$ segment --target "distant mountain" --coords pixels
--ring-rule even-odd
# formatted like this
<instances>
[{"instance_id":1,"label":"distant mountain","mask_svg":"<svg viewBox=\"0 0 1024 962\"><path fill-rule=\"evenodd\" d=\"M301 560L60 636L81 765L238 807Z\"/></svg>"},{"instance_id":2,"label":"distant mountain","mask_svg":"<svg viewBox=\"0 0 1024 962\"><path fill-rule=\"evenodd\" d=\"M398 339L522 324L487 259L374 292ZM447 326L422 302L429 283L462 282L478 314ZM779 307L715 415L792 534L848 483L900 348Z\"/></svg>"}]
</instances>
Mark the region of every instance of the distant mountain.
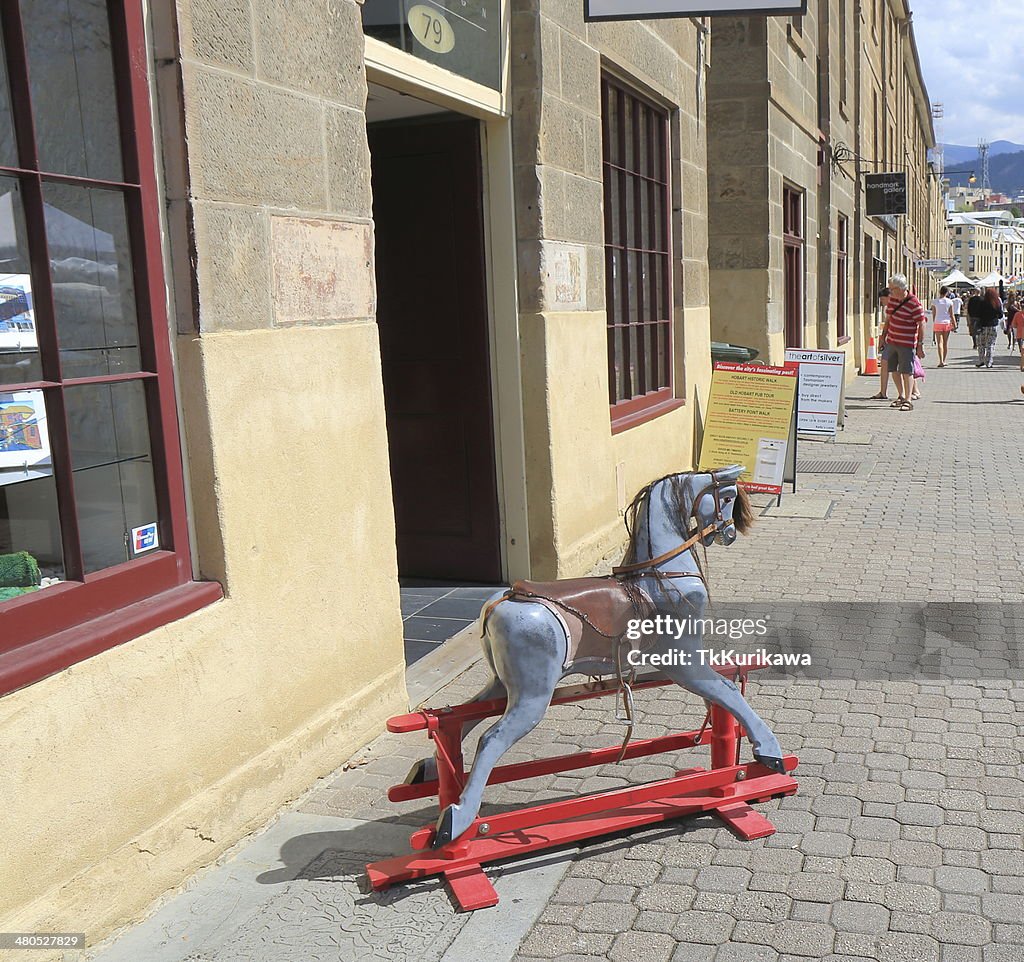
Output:
<instances>
[{"instance_id":1,"label":"distant mountain","mask_svg":"<svg viewBox=\"0 0 1024 962\"><path fill-rule=\"evenodd\" d=\"M944 145L945 166L950 167L958 167L976 160L978 153L977 146ZM989 153L990 162L996 157L1017 152L1024 151L1024 145L1002 140L991 142Z\"/></svg>"},{"instance_id":2,"label":"distant mountain","mask_svg":"<svg viewBox=\"0 0 1024 962\"><path fill-rule=\"evenodd\" d=\"M1013 197L1024 190L1024 148L1014 153L1004 153L989 157L990 183L992 189ZM946 168L968 171L973 169L977 180L975 186L981 186L981 165L976 150L973 155L953 165L946 156ZM967 186L969 173L952 174L948 178L953 185Z\"/></svg>"},{"instance_id":3,"label":"distant mountain","mask_svg":"<svg viewBox=\"0 0 1024 962\"><path fill-rule=\"evenodd\" d=\"M967 162L974 161L978 155L977 146L966 146L945 144L944 149L944 158L946 167L950 168L964 166ZM990 163L993 157L1005 154L1024 151L1024 144L1017 144L1003 140L998 140L991 143L989 153Z\"/></svg>"}]
</instances>

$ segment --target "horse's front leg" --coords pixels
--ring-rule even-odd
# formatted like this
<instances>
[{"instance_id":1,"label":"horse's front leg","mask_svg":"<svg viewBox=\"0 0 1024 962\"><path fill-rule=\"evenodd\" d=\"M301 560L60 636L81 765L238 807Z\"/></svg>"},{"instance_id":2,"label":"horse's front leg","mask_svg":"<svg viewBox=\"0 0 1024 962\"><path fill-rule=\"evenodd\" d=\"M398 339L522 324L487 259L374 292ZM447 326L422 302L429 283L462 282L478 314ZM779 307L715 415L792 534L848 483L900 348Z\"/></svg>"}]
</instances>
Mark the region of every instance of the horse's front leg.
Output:
<instances>
[{"instance_id":1,"label":"horse's front leg","mask_svg":"<svg viewBox=\"0 0 1024 962\"><path fill-rule=\"evenodd\" d=\"M697 631L683 634L678 640L672 634L662 634L655 647L662 655L676 649L680 654L677 664L662 668L663 673L681 686L729 712L746 731L751 742L755 759L773 771L785 773L782 749L775 735L766 723L751 707L734 683L717 672L706 662L705 647L702 630L697 626ZM703 616L704 605L699 597L690 597L688 606L681 612L673 611L671 616L684 624L687 614L698 620Z\"/></svg>"}]
</instances>

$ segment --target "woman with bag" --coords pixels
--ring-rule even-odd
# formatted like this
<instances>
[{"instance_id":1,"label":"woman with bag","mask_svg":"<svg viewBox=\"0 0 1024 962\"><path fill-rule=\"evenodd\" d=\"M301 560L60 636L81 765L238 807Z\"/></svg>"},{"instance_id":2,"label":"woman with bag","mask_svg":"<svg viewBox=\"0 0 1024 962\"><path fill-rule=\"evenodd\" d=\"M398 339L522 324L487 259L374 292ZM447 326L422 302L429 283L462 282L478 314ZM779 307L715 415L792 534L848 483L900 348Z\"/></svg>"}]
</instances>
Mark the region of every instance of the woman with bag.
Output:
<instances>
[{"instance_id":1,"label":"woman with bag","mask_svg":"<svg viewBox=\"0 0 1024 962\"><path fill-rule=\"evenodd\" d=\"M993 368L993 351L998 333L998 325L1003 316L1003 305L996 289L991 287L985 290L983 297L979 298L978 312L975 326L977 340L978 360L975 366Z\"/></svg>"},{"instance_id":2,"label":"woman with bag","mask_svg":"<svg viewBox=\"0 0 1024 962\"><path fill-rule=\"evenodd\" d=\"M950 332L954 329L956 322L953 303L949 296L949 287L941 287L939 298L933 300L931 308L934 335L937 347L938 361L938 367L944 367L948 351L948 341Z\"/></svg>"}]
</instances>

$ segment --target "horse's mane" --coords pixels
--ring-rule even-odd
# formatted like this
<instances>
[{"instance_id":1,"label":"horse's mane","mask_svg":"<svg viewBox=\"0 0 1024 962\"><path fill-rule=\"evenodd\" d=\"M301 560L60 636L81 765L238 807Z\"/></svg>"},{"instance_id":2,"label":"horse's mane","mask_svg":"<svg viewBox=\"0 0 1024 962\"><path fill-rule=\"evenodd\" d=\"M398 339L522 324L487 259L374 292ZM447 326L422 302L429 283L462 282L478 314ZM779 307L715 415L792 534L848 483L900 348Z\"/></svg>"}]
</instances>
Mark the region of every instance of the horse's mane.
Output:
<instances>
[{"instance_id":1,"label":"horse's mane","mask_svg":"<svg viewBox=\"0 0 1024 962\"><path fill-rule=\"evenodd\" d=\"M685 502L685 491L687 482L696 472L670 474L654 480L639 490L625 511L624 519L628 540L623 565L633 564L640 560L639 554L642 547L645 551L644 561L653 557L653 549L650 543L650 529L648 525L648 544L640 545L640 520L648 506L652 492L660 484L668 481L667 504L675 516L673 519L683 541L695 533L690 526L691 517ZM733 521L738 532L746 535L754 521L754 512L747 492L737 485L737 497L733 505ZM705 547L703 563L695 550L691 549L692 556L702 577L707 563Z\"/></svg>"}]
</instances>

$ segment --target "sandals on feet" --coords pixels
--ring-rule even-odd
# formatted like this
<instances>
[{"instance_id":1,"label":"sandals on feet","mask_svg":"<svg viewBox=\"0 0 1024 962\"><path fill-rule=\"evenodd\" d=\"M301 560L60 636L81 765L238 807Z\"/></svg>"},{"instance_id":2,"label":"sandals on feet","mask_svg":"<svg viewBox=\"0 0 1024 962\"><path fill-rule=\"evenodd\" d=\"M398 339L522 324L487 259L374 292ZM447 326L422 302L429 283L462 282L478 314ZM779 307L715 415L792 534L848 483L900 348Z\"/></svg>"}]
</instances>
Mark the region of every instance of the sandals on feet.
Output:
<instances>
[{"instance_id":1,"label":"sandals on feet","mask_svg":"<svg viewBox=\"0 0 1024 962\"><path fill-rule=\"evenodd\" d=\"M880 392L872 396L868 399L873 400L888 400L888 395Z\"/></svg>"},{"instance_id":2,"label":"sandals on feet","mask_svg":"<svg viewBox=\"0 0 1024 962\"><path fill-rule=\"evenodd\" d=\"M907 403L905 399L901 397L899 397L889 405L892 408L900 408L903 404Z\"/></svg>"},{"instance_id":3,"label":"sandals on feet","mask_svg":"<svg viewBox=\"0 0 1024 962\"><path fill-rule=\"evenodd\" d=\"M911 411L915 410L912 402L908 401L904 401L899 410L902 412Z\"/></svg>"}]
</instances>

